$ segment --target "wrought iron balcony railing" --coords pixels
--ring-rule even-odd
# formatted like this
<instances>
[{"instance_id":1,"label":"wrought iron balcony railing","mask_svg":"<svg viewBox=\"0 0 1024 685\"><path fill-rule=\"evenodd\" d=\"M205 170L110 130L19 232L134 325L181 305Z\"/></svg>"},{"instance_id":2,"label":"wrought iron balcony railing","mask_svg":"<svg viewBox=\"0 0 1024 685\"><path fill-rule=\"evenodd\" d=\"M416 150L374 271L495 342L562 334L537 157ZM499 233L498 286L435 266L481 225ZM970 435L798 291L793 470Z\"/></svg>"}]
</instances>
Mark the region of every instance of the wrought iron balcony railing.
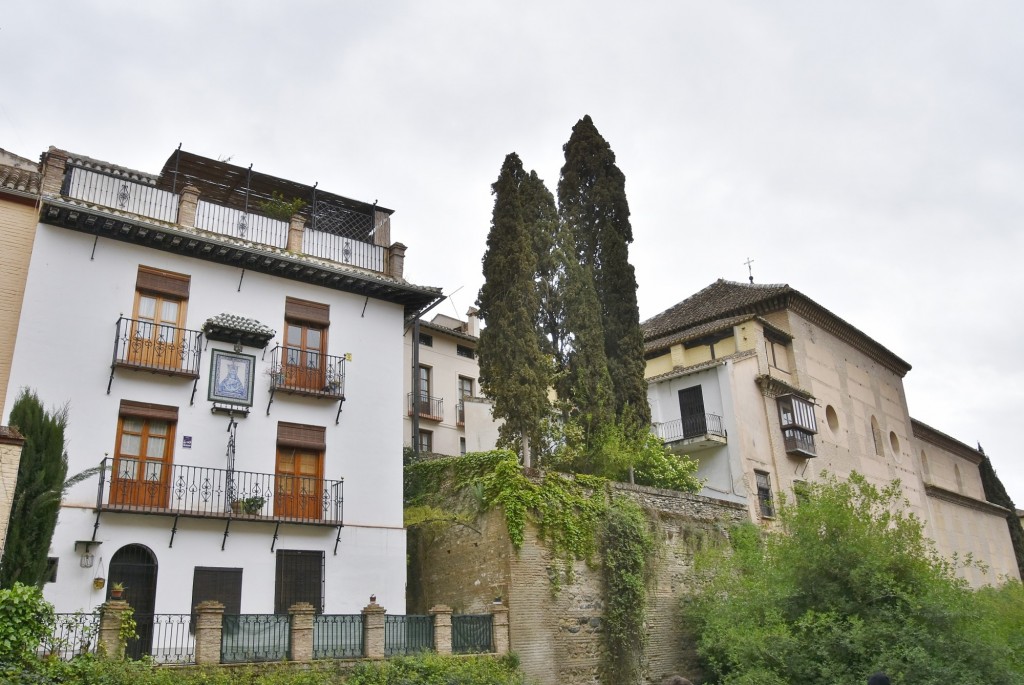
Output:
<instances>
[{"instance_id":1,"label":"wrought iron balcony railing","mask_svg":"<svg viewBox=\"0 0 1024 685\"><path fill-rule=\"evenodd\" d=\"M343 509L343 481L282 473L272 474L174 464L123 457L103 458L97 500L97 510L139 513L160 513L205 518L244 518L252 520L267 519L301 523L341 524Z\"/></svg>"},{"instance_id":2,"label":"wrought iron balcony railing","mask_svg":"<svg viewBox=\"0 0 1024 685\"><path fill-rule=\"evenodd\" d=\"M426 394L420 394L418 399L414 397L414 393L409 393L407 397L408 401L408 415L411 416L417 412L421 418L436 421L443 421L443 398L430 396Z\"/></svg>"},{"instance_id":3,"label":"wrought iron balcony railing","mask_svg":"<svg viewBox=\"0 0 1024 685\"><path fill-rule=\"evenodd\" d=\"M457 405L456 410L456 424L461 427L465 426L465 404L464 400L460 400Z\"/></svg>"},{"instance_id":4,"label":"wrought iron balcony railing","mask_svg":"<svg viewBox=\"0 0 1024 685\"><path fill-rule=\"evenodd\" d=\"M727 437L723 422L722 417L714 414L698 414L667 422L654 424L653 428L656 435L666 442L703 437L709 435Z\"/></svg>"},{"instance_id":5,"label":"wrought iron balcony railing","mask_svg":"<svg viewBox=\"0 0 1024 685\"><path fill-rule=\"evenodd\" d=\"M195 378L199 376L202 345L202 332L143 320L122 317L117 320L112 365Z\"/></svg>"},{"instance_id":6,"label":"wrought iron balcony railing","mask_svg":"<svg viewBox=\"0 0 1024 685\"><path fill-rule=\"evenodd\" d=\"M272 390L305 395L335 400L344 400L345 358L279 345L272 350L272 361L270 372Z\"/></svg>"},{"instance_id":7,"label":"wrought iron balcony railing","mask_svg":"<svg viewBox=\"0 0 1024 685\"><path fill-rule=\"evenodd\" d=\"M793 429L787 429L783 431L785 449L788 454L800 454L810 457L817 457L816 450L813 434L801 430Z\"/></svg>"}]
</instances>

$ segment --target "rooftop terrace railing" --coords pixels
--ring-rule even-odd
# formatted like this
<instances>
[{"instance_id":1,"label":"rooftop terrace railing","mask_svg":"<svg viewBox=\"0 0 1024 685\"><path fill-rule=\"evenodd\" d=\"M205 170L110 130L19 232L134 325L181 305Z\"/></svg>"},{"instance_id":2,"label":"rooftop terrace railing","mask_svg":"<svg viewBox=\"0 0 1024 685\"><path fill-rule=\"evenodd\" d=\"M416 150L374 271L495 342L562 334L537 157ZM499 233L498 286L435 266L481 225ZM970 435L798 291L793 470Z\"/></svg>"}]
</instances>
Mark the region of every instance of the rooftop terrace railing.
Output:
<instances>
[{"instance_id":1,"label":"rooftop terrace railing","mask_svg":"<svg viewBox=\"0 0 1024 685\"><path fill-rule=\"evenodd\" d=\"M289 223L258 214L199 200L197 205L195 226L198 228L283 249L287 246Z\"/></svg>"},{"instance_id":2,"label":"rooftop terrace railing","mask_svg":"<svg viewBox=\"0 0 1024 685\"><path fill-rule=\"evenodd\" d=\"M99 172L75 166L71 167L65 179L65 194L69 197L100 206L107 207L172 223L176 223L179 203L178 195L122 177Z\"/></svg>"}]
</instances>

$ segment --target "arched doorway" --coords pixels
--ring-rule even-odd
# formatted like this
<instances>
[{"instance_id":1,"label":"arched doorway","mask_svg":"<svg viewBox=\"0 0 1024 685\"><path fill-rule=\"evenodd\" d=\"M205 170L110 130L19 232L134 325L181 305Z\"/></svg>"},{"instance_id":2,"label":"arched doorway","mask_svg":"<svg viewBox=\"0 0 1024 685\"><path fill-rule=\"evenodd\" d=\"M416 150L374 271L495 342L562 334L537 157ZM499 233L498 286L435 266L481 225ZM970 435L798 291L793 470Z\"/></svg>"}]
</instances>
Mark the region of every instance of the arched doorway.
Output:
<instances>
[{"instance_id":1,"label":"arched doorway","mask_svg":"<svg viewBox=\"0 0 1024 685\"><path fill-rule=\"evenodd\" d=\"M148 547L140 544L129 544L118 549L111 558L109 569L108 599L111 586L116 582L122 583L125 587L122 599L128 602L134 610L134 617L137 623L138 639L129 642L126 651L127 658L138 659L151 653L157 577L157 563L155 555Z\"/></svg>"}]
</instances>

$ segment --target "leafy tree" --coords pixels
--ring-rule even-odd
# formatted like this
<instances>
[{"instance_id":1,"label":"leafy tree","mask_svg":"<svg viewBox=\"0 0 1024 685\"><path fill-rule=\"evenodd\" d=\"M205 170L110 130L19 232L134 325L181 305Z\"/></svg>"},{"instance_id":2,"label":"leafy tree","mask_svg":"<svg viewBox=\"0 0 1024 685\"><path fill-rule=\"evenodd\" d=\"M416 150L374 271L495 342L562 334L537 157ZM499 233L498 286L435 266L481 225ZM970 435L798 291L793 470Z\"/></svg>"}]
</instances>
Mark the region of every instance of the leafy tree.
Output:
<instances>
[{"instance_id":1,"label":"leafy tree","mask_svg":"<svg viewBox=\"0 0 1024 685\"><path fill-rule=\"evenodd\" d=\"M525 464L530 465L530 446L539 443L543 419L551 411L547 395L551 377L551 363L541 350L539 333L536 325L540 302L536 285L537 263L531 232L528 228L524 200L529 202L531 219L542 213L538 208L543 203L540 180L526 175L518 155L512 153L507 155L498 178L491 188L495 198L491 227L483 260L484 283L477 301L480 318L487 323L481 334L477 349L479 361L481 387L493 403L493 416L506 421L500 430L499 445L521 450Z\"/></svg>"},{"instance_id":2,"label":"leafy tree","mask_svg":"<svg viewBox=\"0 0 1024 685\"><path fill-rule=\"evenodd\" d=\"M767 685L799 683L808 685L863 682L868 674L883 669L901 685L935 685L948 683L988 685L1024 682L1024 671L1006 636L998 631L998 617L955 574L954 565L940 558L923 533L920 521L903 511L898 481L880 490L855 473L844 483L822 473L823 483L809 485L798 506L780 505L778 530L763 533L750 523L733 531L730 546L707 550L698 556L693 595L683 610L688 624L696 629L698 648L714 683Z\"/></svg>"},{"instance_id":3,"label":"leafy tree","mask_svg":"<svg viewBox=\"0 0 1024 685\"><path fill-rule=\"evenodd\" d=\"M1012 545L1014 550L1019 573L1024 578L1024 529L1017 515L1016 507L995 471L989 458L985 455L979 467L985 496L988 501L1002 506L1008 510L1006 517ZM981 454L986 455L979 443L978 449Z\"/></svg>"},{"instance_id":4,"label":"leafy tree","mask_svg":"<svg viewBox=\"0 0 1024 685\"><path fill-rule=\"evenodd\" d=\"M616 416L644 429L651 422L644 377L643 345L636 295L637 287L634 269L628 259L628 246L633 239L625 188L625 177L616 165L614 153L587 114L574 127L569 140L564 146L565 161L558 186L560 219L574 239L574 251L569 256L589 270L600 307L601 338L611 380ZM593 333L589 330L577 330L569 324L576 345L584 345L583 337Z\"/></svg>"},{"instance_id":5,"label":"leafy tree","mask_svg":"<svg viewBox=\"0 0 1024 685\"><path fill-rule=\"evenodd\" d=\"M40 586L44 581L49 547L57 521L62 493L66 486L65 480L68 468L64 434L67 423L67 406L47 412L36 394L24 388L11 408L10 421L25 438L13 500L3 562L0 568L0 587L9 588L16 582Z\"/></svg>"}]
</instances>

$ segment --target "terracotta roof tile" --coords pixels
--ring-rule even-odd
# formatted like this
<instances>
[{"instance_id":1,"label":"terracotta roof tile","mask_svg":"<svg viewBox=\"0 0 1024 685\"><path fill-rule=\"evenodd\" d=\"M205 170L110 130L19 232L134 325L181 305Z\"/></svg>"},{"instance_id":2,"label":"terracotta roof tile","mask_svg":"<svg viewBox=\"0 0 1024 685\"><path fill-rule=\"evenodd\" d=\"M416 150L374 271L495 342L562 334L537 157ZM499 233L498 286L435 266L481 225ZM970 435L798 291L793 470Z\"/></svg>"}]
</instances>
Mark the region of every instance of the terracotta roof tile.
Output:
<instances>
[{"instance_id":1,"label":"terracotta roof tile","mask_svg":"<svg viewBox=\"0 0 1024 685\"><path fill-rule=\"evenodd\" d=\"M40 191L41 174L37 171L33 171L19 168L7 165L0 165L0 189L13 190L34 195L38 195Z\"/></svg>"}]
</instances>

